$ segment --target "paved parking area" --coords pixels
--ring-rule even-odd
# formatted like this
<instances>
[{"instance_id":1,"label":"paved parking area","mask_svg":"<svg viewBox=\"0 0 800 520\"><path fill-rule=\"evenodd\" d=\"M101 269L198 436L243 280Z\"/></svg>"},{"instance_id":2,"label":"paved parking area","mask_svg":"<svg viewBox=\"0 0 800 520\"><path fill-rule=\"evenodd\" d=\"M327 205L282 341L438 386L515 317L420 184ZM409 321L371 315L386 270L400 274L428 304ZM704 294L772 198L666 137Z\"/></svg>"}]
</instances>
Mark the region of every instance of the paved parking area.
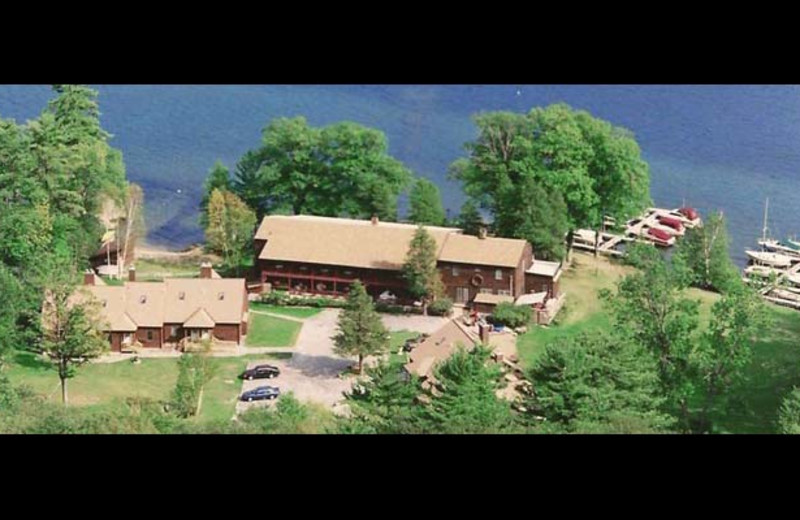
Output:
<instances>
[{"instance_id":1,"label":"paved parking area","mask_svg":"<svg viewBox=\"0 0 800 520\"><path fill-rule=\"evenodd\" d=\"M346 413L346 408L336 406L343 398L343 393L349 390L355 380L353 376L342 378L338 376L355 361L340 357L333 353L333 342L332 337L336 332L339 309L325 309L320 313L305 320L295 345L292 358L286 361L267 359L250 363L248 367L260 364L270 364L280 368L281 374L277 378L248 381L243 382L242 392L265 385L278 387L282 393L292 392L301 401L321 403L339 413ZM383 315L383 321L387 328L393 331L408 330L431 333L439 328L447 322L447 318L416 316ZM250 403L239 401L236 408L237 414L256 406L271 406L275 401L264 400Z\"/></svg>"}]
</instances>

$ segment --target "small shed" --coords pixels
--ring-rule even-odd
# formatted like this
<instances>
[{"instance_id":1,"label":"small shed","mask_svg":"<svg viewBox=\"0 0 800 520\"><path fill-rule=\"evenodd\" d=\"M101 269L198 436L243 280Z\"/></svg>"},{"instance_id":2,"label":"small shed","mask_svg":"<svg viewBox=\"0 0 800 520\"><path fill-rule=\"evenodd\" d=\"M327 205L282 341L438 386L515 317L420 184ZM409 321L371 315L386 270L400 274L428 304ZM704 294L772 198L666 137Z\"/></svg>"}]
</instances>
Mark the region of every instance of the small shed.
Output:
<instances>
[{"instance_id":1,"label":"small shed","mask_svg":"<svg viewBox=\"0 0 800 520\"><path fill-rule=\"evenodd\" d=\"M539 260L534 260L531 266L525 273L525 288L527 293L535 293L542 292L549 293L549 296L554 298L558 296L559 292L559 281L563 271L561 262L554 262Z\"/></svg>"}]
</instances>

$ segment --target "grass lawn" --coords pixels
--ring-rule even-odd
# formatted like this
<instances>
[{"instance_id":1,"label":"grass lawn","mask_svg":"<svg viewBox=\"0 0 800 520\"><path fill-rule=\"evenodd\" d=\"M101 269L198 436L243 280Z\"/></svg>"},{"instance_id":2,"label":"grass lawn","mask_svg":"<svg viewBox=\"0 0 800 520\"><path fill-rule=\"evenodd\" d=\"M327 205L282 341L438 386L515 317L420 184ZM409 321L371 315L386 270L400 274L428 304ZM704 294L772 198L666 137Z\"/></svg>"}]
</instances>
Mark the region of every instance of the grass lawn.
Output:
<instances>
[{"instance_id":1,"label":"grass lawn","mask_svg":"<svg viewBox=\"0 0 800 520\"><path fill-rule=\"evenodd\" d=\"M103 405L131 397L142 397L160 400L169 399L178 375L177 358L143 359L140 364L135 365L127 361L103 364L90 364L79 368L76 376L68 381L69 400L71 406ZM232 358L214 358L219 368L216 376L205 389L201 413L197 420L203 421L231 418L234 412L236 400L241 390L241 382L237 377L250 361L265 358L264 354ZM57 374L50 364L27 352L18 352L11 355L5 373L14 384L26 384L39 394L54 402L60 402L60 384Z\"/></svg>"},{"instance_id":2,"label":"grass lawn","mask_svg":"<svg viewBox=\"0 0 800 520\"><path fill-rule=\"evenodd\" d=\"M253 347L290 347L294 345L298 334L302 326L302 323L278 318L261 314L250 313L249 317L248 332L246 339L246 345Z\"/></svg>"},{"instance_id":3,"label":"grass lawn","mask_svg":"<svg viewBox=\"0 0 800 520\"><path fill-rule=\"evenodd\" d=\"M402 331L398 331L390 332L389 362L393 364L396 363L405 364L407 361L407 354L405 352L398 354L398 352L404 343L409 339L416 338L420 334L417 332L404 330Z\"/></svg>"},{"instance_id":4,"label":"grass lawn","mask_svg":"<svg viewBox=\"0 0 800 520\"><path fill-rule=\"evenodd\" d=\"M257 302L250 302L250 309L253 310L262 311L289 316L301 319L305 319L318 314L324 309L320 308L283 306L273 305Z\"/></svg>"},{"instance_id":5,"label":"grass lawn","mask_svg":"<svg viewBox=\"0 0 800 520\"><path fill-rule=\"evenodd\" d=\"M753 358L746 372L747 381L733 396L741 403L736 410L717 415L715 422L725 431L739 433L775 433L774 424L781 401L793 386L800 384L800 314L796 311L769 305L767 306L775 321L773 326L763 332L753 347ZM563 273L561 289L567 293L567 303L558 318L558 323L546 328L532 327L530 331L518 338L517 344L522 366L529 367L548 344L558 339L574 337L582 332L610 329L610 320L596 294L600 288L613 288L616 280L627 272L632 272L631 268L579 253L575 255L575 267ZM719 298L717 294L690 288L688 296L701 301L700 314L701 328L709 322L712 304Z\"/></svg>"}]
</instances>

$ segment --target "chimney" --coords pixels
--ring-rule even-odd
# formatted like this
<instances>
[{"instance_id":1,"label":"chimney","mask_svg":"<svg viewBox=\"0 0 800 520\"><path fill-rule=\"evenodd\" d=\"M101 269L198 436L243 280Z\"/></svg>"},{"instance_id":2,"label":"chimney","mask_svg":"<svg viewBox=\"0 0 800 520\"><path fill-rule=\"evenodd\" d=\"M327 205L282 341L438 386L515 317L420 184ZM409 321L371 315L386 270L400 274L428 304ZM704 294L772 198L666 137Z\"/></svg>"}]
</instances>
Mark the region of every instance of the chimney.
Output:
<instances>
[{"instance_id":1,"label":"chimney","mask_svg":"<svg viewBox=\"0 0 800 520\"><path fill-rule=\"evenodd\" d=\"M373 214L371 218L371 224L374 225L378 225L379 221L379 220L378 216Z\"/></svg>"},{"instance_id":2,"label":"chimney","mask_svg":"<svg viewBox=\"0 0 800 520\"><path fill-rule=\"evenodd\" d=\"M489 345L489 325L483 322L479 322L478 326L479 330L479 334L481 343L485 345Z\"/></svg>"},{"instance_id":3,"label":"chimney","mask_svg":"<svg viewBox=\"0 0 800 520\"><path fill-rule=\"evenodd\" d=\"M487 236L487 229L485 226L481 226L478 231L478 238L481 239L485 239Z\"/></svg>"},{"instance_id":4,"label":"chimney","mask_svg":"<svg viewBox=\"0 0 800 520\"><path fill-rule=\"evenodd\" d=\"M95 272L91 269L87 269L84 274L84 285L95 285Z\"/></svg>"},{"instance_id":5,"label":"chimney","mask_svg":"<svg viewBox=\"0 0 800 520\"><path fill-rule=\"evenodd\" d=\"M208 262L203 262L200 267L200 279L208 279L212 278L212 264Z\"/></svg>"},{"instance_id":6,"label":"chimney","mask_svg":"<svg viewBox=\"0 0 800 520\"><path fill-rule=\"evenodd\" d=\"M136 280L136 271L135 266L131 265L129 268L128 273L128 281L131 282L135 282Z\"/></svg>"}]
</instances>

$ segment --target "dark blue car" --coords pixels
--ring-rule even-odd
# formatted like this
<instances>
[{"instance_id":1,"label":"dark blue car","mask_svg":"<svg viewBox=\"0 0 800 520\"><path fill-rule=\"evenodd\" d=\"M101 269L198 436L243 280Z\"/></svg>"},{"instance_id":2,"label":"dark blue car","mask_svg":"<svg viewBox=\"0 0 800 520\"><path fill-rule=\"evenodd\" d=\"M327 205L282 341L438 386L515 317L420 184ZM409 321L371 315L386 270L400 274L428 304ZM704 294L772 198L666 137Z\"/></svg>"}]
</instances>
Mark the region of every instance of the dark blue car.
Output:
<instances>
[{"instance_id":1,"label":"dark blue car","mask_svg":"<svg viewBox=\"0 0 800 520\"><path fill-rule=\"evenodd\" d=\"M241 401L269 400L276 399L280 394L280 388L268 386L262 386L249 391L244 392L241 396Z\"/></svg>"}]
</instances>

